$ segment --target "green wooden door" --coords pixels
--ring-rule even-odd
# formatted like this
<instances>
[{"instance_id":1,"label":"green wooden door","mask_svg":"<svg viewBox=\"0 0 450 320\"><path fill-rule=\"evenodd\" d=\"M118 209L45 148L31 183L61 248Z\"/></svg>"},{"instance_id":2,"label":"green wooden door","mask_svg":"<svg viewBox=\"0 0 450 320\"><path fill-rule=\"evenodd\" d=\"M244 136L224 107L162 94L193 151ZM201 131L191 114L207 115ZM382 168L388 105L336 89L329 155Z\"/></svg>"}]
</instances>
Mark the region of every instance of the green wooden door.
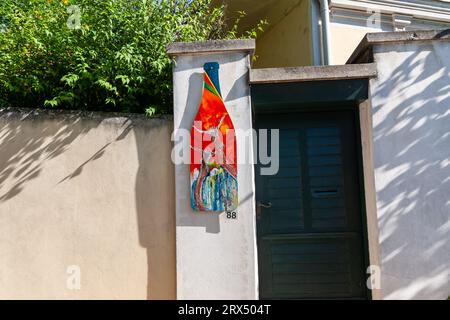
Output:
<instances>
[{"instance_id":1,"label":"green wooden door","mask_svg":"<svg viewBox=\"0 0 450 320\"><path fill-rule=\"evenodd\" d=\"M355 116L352 111L339 111L341 112L299 113L256 115L256 128L279 128L280 146L280 168L277 174L272 176L261 176L258 165L256 185L258 206L257 211L260 299L366 298L363 235L360 201L356 147Z\"/></svg>"}]
</instances>

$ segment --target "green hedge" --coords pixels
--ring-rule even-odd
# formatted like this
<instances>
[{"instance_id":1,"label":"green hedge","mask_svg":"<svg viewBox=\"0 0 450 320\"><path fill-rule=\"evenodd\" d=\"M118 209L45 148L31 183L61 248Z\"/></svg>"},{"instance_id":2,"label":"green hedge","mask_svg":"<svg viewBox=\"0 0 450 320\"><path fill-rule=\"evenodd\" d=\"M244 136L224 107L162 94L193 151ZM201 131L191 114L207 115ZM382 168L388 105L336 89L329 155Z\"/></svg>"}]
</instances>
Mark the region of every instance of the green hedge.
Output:
<instances>
[{"instance_id":1,"label":"green hedge","mask_svg":"<svg viewBox=\"0 0 450 320\"><path fill-rule=\"evenodd\" d=\"M171 112L172 97L171 60L165 53L166 44L176 41L194 41L212 39L229 39L241 37L255 37L258 30L262 30L265 21L242 35L237 34L237 20L231 28L226 28L224 7L212 8L208 0L3 0L0 9L0 107L54 107L66 109L96 110L145 113L149 115Z\"/></svg>"}]
</instances>

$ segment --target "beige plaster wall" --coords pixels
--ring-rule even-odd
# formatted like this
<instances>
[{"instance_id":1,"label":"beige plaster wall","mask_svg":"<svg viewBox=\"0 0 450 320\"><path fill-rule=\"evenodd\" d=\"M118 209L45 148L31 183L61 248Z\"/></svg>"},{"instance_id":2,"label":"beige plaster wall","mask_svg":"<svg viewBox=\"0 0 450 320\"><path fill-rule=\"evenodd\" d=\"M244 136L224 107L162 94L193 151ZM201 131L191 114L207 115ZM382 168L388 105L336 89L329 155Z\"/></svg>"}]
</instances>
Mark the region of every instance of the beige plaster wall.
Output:
<instances>
[{"instance_id":1,"label":"beige plaster wall","mask_svg":"<svg viewBox=\"0 0 450 320\"><path fill-rule=\"evenodd\" d=\"M254 64L253 68L287 67L312 65L312 50L311 46L312 42L311 35L309 7L310 5L309 1L301 1L298 5L286 13L286 16L274 25L269 25L264 33L257 39L256 50L257 59Z\"/></svg>"},{"instance_id":2,"label":"beige plaster wall","mask_svg":"<svg viewBox=\"0 0 450 320\"><path fill-rule=\"evenodd\" d=\"M175 250L174 168L170 159L171 147L171 119L147 119L140 116L118 117L108 114L78 114L0 110L0 299L172 299L176 297ZM80 289L76 289L78 274L80 278Z\"/></svg>"},{"instance_id":3,"label":"beige plaster wall","mask_svg":"<svg viewBox=\"0 0 450 320\"><path fill-rule=\"evenodd\" d=\"M331 63L334 65L340 65L345 64L351 55L357 47L366 34L372 32L381 32L381 29L362 27L342 24L340 23L331 23L330 31L331 33Z\"/></svg>"}]
</instances>

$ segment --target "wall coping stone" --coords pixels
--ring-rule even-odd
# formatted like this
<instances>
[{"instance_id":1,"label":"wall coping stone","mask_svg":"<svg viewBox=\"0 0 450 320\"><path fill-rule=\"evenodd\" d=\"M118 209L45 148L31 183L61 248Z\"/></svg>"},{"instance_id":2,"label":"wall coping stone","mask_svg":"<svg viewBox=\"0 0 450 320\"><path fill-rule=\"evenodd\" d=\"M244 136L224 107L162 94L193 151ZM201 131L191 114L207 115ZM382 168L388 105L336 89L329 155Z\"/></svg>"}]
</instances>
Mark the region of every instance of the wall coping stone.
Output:
<instances>
[{"instance_id":1,"label":"wall coping stone","mask_svg":"<svg viewBox=\"0 0 450 320\"><path fill-rule=\"evenodd\" d=\"M122 124L127 121L131 121L135 124L140 122L145 123L160 121L166 121L173 122L173 115L161 115L150 118L142 114L132 113L105 112L97 111L64 110L56 109L25 108L7 107L5 108L0 108L0 117L18 118L22 120L53 119L59 119L71 121L79 119L86 120L103 121L105 120L112 123Z\"/></svg>"},{"instance_id":2,"label":"wall coping stone","mask_svg":"<svg viewBox=\"0 0 450 320\"><path fill-rule=\"evenodd\" d=\"M360 79L369 78L373 78L377 76L377 71L376 66L373 62L369 64L337 65L331 66L314 66L300 67L278 68L274 68L252 69L250 72L250 84L276 83L297 82L333 80Z\"/></svg>"},{"instance_id":3,"label":"wall coping stone","mask_svg":"<svg viewBox=\"0 0 450 320\"><path fill-rule=\"evenodd\" d=\"M240 39L236 40L213 40L194 42L176 42L172 43L167 46L166 51L169 56L190 55L199 54L225 52L247 52L250 54L254 53L256 44L254 39Z\"/></svg>"},{"instance_id":4,"label":"wall coping stone","mask_svg":"<svg viewBox=\"0 0 450 320\"><path fill-rule=\"evenodd\" d=\"M385 32L367 33L346 63L349 64L367 62L372 62L372 49L374 45L389 44L402 44L417 42L422 42L424 43L434 41L450 41L450 29L445 29L443 30L427 30L407 31Z\"/></svg>"}]
</instances>

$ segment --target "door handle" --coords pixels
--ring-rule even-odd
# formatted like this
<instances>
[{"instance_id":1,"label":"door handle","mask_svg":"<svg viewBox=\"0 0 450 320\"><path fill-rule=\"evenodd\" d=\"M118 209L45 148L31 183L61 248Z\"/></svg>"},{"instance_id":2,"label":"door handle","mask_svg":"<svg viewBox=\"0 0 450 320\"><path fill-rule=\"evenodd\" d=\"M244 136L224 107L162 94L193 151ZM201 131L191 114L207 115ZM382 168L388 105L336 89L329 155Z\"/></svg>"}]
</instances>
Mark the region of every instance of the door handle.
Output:
<instances>
[{"instance_id":1,"label":"door handle","mask_svg":"<svg viewBox=\"0 0 450 320\"><path fill-rule=\"evenodd\" d=\"M259 207L266 208L270 208L272 207L272 203L270 201L266 203L260 202L258 200L257 204Z\"/></svg>"},{"instance_id":2,"label":"door handle","mask_svg":"<svg viewBox=\"0 0 450 320\"><path fill-rule=\"evenodd\" d=\"M257 219L260 219L261 213L261 208L271 208L273 203L269 202L266 203L258 201L256 205L256 211Z\"/></svg>"}]
</instances>

